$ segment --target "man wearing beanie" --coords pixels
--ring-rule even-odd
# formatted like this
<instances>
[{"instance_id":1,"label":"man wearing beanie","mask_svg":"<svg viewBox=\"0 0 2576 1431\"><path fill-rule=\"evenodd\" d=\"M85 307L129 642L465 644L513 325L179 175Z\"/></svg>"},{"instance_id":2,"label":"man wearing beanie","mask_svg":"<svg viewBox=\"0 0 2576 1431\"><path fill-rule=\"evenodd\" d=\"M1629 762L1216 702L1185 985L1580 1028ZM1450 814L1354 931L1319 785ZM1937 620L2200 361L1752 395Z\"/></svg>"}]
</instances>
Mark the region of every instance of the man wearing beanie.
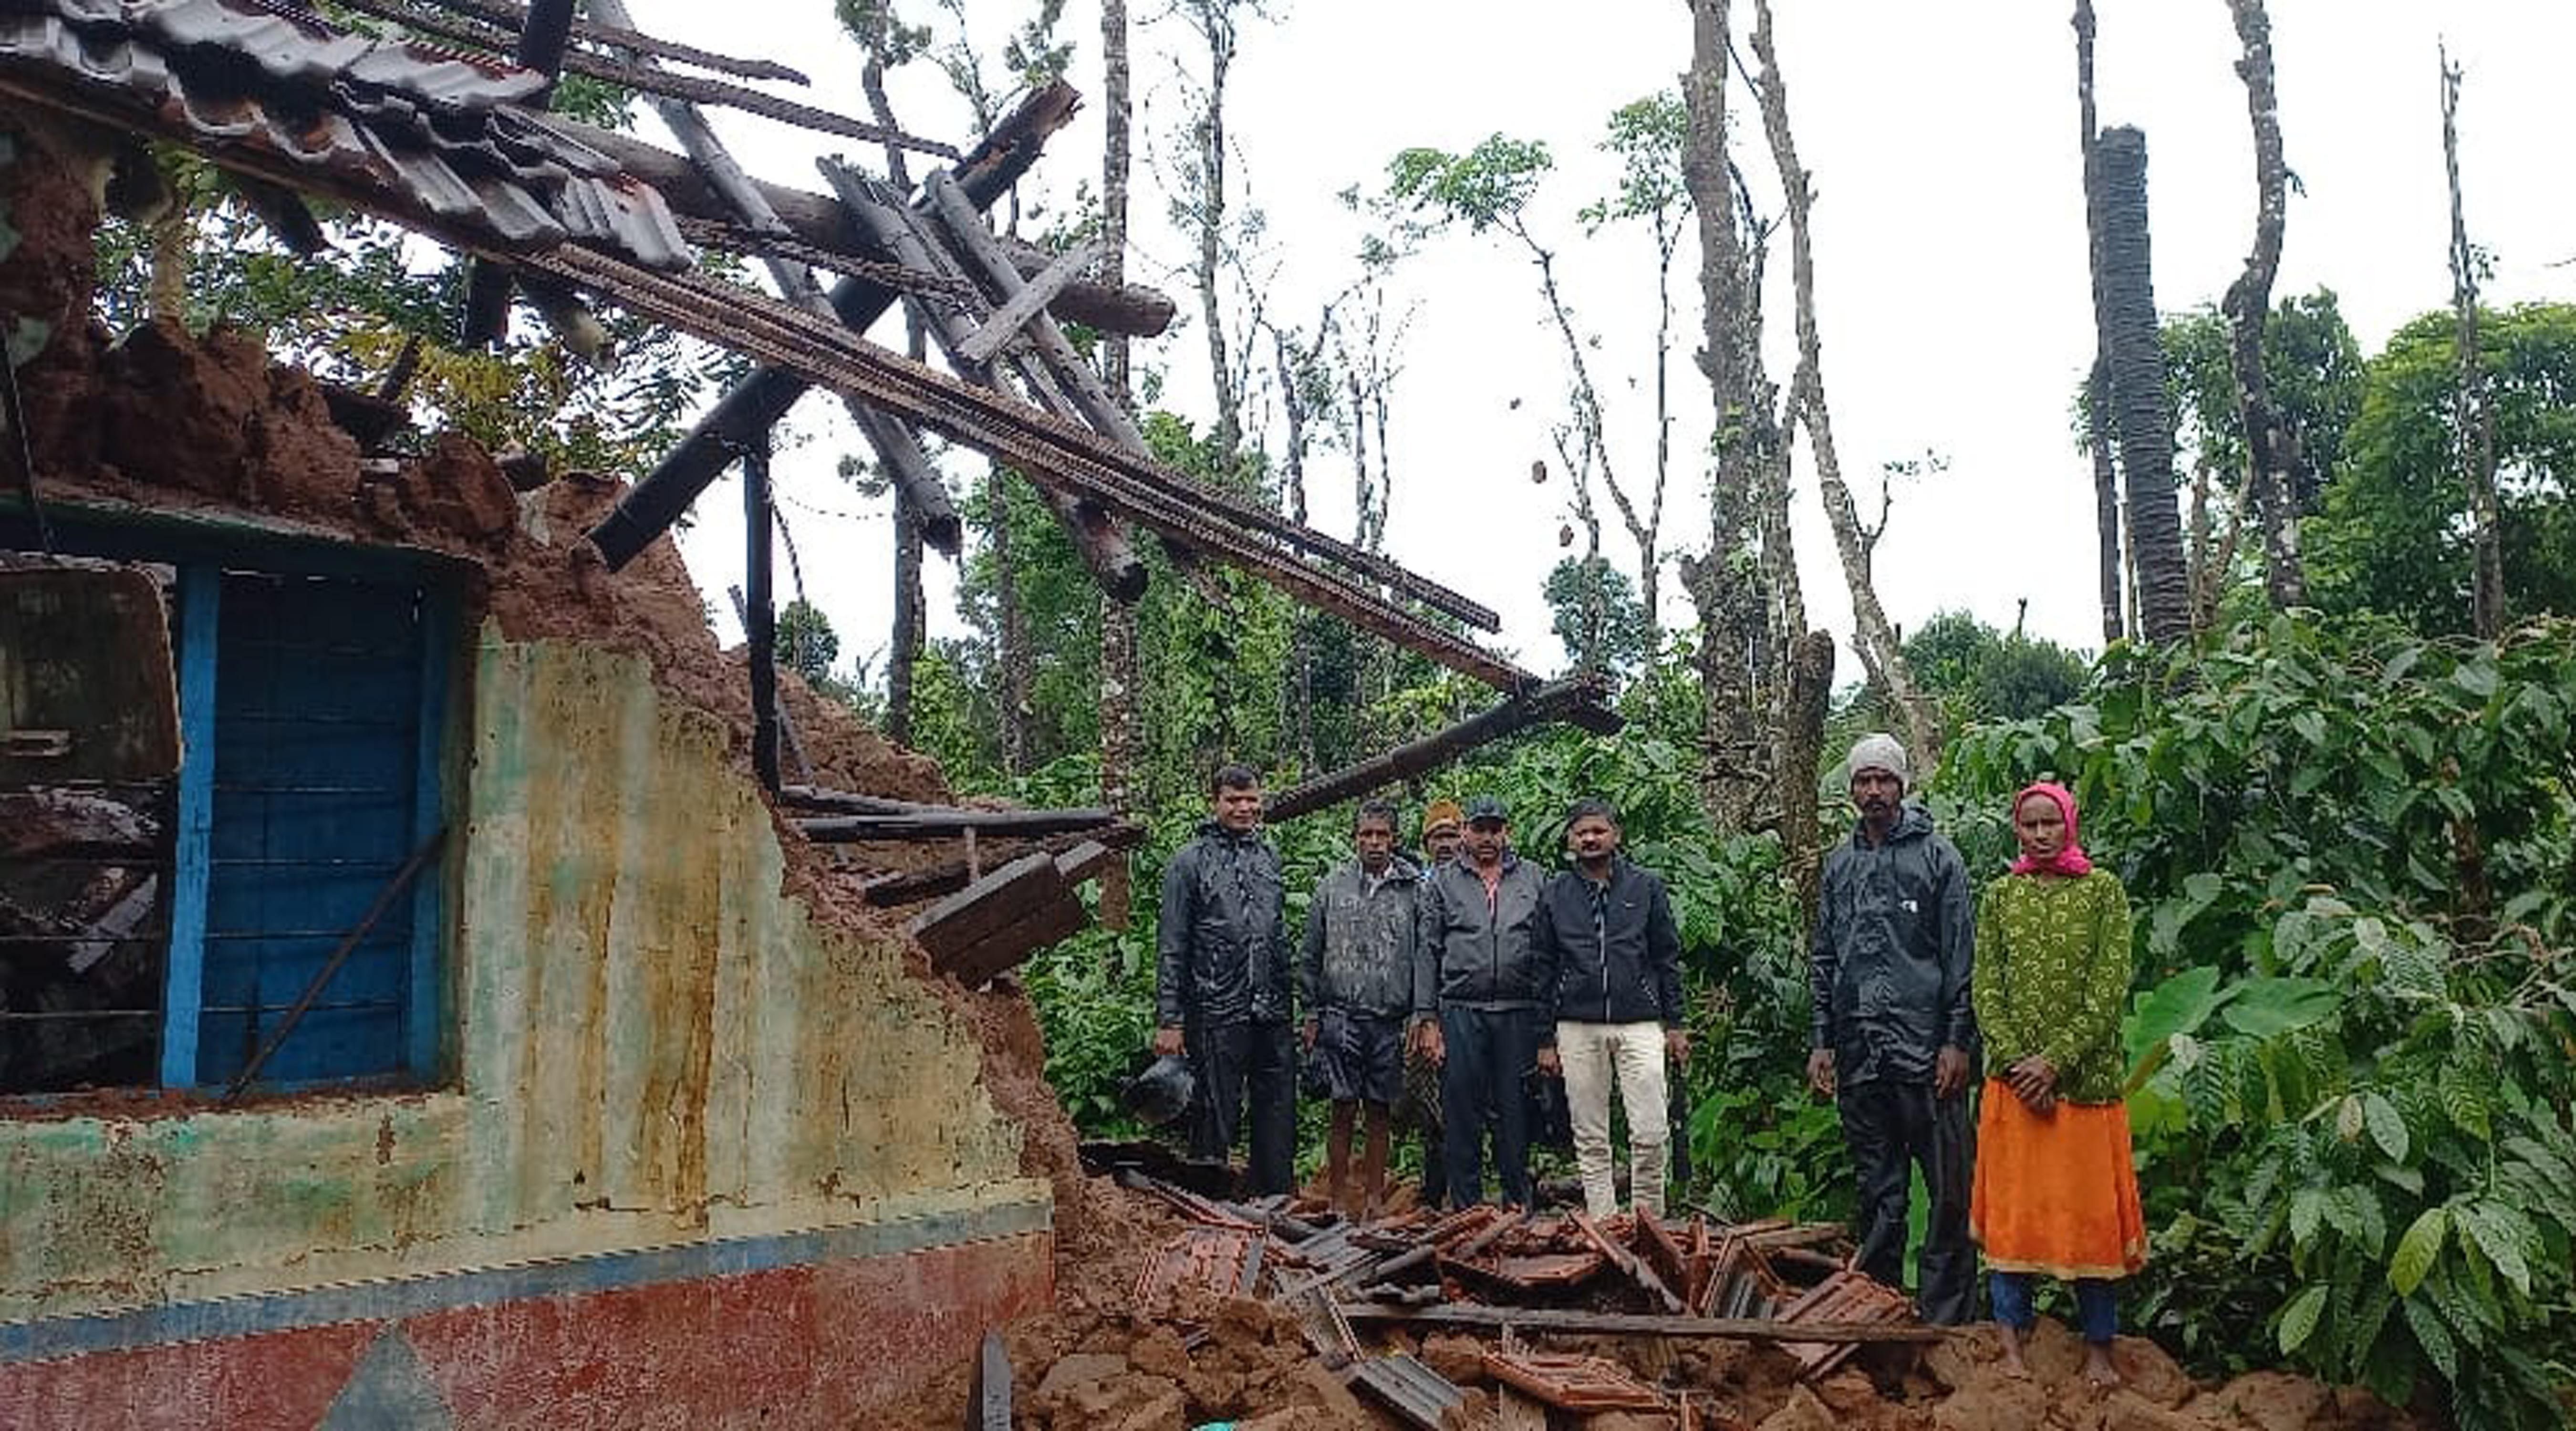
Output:
<instances>
[{"instance_id":1,"label":"man wearing beanie","mask_svg":"<svg viewBox=\"0 0 2576 1431\"><path fill-rule=\"evenodd\" d=\"M1851 836L1826 857L1811 947L1812 1038L1807 1077L1818 1096L1835 1098L1858 1179L1855 1229L1861 1270L1887 1285L1902 1287L1912 1169L1920 1167L1930 1202L1918 1267L1918 1309L1928 1323L1961 1324L1973 1315L1975 1262L1967 1231L1971 1173L1970 1125L1965 1096L1977 1036L1971 1004L1972 893L1961 856L1920 807L1905 803L1910 768L1904 747L1882 732L1858 740L1847 759L1850 798L1860 818Z\"/></svg>"}]
</instances>

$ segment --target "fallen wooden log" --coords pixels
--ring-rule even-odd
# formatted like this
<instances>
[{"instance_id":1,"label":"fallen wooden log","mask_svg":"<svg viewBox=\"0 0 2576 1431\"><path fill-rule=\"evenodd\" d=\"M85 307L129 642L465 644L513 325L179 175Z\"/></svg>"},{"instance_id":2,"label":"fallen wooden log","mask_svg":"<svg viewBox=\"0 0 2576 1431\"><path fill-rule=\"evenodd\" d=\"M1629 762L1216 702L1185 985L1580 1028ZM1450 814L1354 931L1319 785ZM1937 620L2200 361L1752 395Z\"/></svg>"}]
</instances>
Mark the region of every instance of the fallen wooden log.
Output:
<instances>
[{"instance_id":1,"label":"fallen wooden log","mask_svg":"<svg viewBox=\"0 0 2576 1431\"><path fill-rule=\"evenodd\" d=\"M922 840L953 837L972 831L983 836L1031 837L1077 833L1094 837L1117 821L1110 809L1022 810L922 809L899 812L852 814L797 819L798 829L816 844Z\"/></svg>"},{"instance_id":2,"label":"fallen wooden log","mask_svg":"<svg viewBox=\"0 0 2576 1431\"><path fill-rule=\"evenodd\" d=\"M880 907L897 907L953 893L972 883L977 876L966 861L960 860L922 870L882 875L863 882L861 892L869 903ZM1040 839L1027 851L1061 855L1095 844L1103 847L1103 855L1131 848L1142 842L1144 827L1133 823L1119 823L1097 830ZM1096 863L1069 877L1077 881L1096 871Z\"/></svg>"},{"instance_id":3,"label":"fallen wooden log","mask_svg":"<svg viewBox=\"0 0 2576 1431\"><path fill-rule=\"evenodd\" d=\"M1942 1340L1950 1333L1947 1328L1917 1325L1835 1322L1796 1324L1770 1319L1717 1318L1498 1307L1455 1303L1418 1307L1395 1307L1372 1302L1342 1303L1339 1310L1350 1321L1558 1332L1675 1337L1707 1337L1779 1343L1924 1343Z\"/></svg>"},{"instance_id":4,"label":"fallen wooden log","mask_svg":"<svg viewBox=\"0 0 2576 1431\"><path fill-rule=\"evenodd\" d=\"M1586 681L1568 680L1547 684L1429 735L1291 787L1268 800L1264 818L1274 823L1301 817L1438 768L1480 746L1538 724L1562 719L1598 734L1616 733L1621 719L1601 702L1601 688Z\"/></svg>"}]
</instances>

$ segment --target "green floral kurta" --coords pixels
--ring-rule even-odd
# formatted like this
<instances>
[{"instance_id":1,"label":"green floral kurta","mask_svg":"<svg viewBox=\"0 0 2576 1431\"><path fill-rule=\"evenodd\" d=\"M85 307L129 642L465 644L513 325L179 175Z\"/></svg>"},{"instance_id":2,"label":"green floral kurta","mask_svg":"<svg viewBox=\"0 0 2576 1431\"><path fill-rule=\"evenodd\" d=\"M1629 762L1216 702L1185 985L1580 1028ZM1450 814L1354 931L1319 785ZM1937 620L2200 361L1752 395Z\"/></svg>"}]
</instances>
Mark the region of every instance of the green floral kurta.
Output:
<instances>
[{"instance_id":1,"label":"green floral kurta","mask_svg":"<svg viewBox=\"0 0 2576 1431\"><path fill-rule=\"evenodd\" d=\"M2128 900L2117 877L2098 866L2080 879L2006 874L1987 885L1979 905L1972 996L1984 1043L1987 1072L1995 1077L2024 1056L2039 1054L2057 1071L2057 1096L2079 1104L2119 1102L2126 1071L2119 1030L2131 976L2131 933Z\"/></svg>"}]
</instances>

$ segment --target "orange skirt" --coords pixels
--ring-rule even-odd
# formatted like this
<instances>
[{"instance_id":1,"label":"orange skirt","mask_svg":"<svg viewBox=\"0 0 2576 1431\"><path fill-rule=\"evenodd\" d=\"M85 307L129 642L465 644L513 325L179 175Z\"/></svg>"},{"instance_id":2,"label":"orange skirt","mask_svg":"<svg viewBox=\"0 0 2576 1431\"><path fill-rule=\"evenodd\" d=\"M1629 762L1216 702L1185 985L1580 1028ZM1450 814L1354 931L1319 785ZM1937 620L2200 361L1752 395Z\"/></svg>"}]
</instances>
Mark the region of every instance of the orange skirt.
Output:
<instances>
[{"instance_id":1,"label":"orange skirt","mask_svg":"<svg viewBox=\"0 0 2576 1431\"><path fill-rule=\"evenodd\" d=\"M2146 1261L2147 1241L2131 1153L2131 1135L2125 1104L2057 1104L2049 1115L2034 1114L2002 1080L1989 1078L1982 1094L1970 1215L1971 1230L1992 1270L2049 1274L2061 1278L2119 1278L2138 1271Z\"/></svg>"}]
</instances>

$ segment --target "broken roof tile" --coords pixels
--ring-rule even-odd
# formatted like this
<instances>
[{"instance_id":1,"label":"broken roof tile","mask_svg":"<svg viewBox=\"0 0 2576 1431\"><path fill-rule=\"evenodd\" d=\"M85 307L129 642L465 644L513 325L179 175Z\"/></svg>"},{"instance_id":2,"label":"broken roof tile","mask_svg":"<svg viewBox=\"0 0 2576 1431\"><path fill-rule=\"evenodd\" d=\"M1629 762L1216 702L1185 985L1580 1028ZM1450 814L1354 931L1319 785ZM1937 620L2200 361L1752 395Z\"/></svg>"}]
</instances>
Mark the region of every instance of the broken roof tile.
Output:
<instances>
[{"instance_id":1,"label":"broken roof tile","mask_svg":"<svg viewBox=\"0 0 2576 1431\"><path fill-rule=\"evenodd\" d=\"M547 77L485 55L352 33L279 0L0 0L0 67L17 93L95 118L125 117L167 138L206 140L219 163L228 150L265 161L249 166L292 184L300 171L316 187L365 204L429 216L498 251L541 251L569 241L604 249L656 270L683 270L694 260L659 192L520 106L544 93Z\"/></svg>"}]
</instances>

